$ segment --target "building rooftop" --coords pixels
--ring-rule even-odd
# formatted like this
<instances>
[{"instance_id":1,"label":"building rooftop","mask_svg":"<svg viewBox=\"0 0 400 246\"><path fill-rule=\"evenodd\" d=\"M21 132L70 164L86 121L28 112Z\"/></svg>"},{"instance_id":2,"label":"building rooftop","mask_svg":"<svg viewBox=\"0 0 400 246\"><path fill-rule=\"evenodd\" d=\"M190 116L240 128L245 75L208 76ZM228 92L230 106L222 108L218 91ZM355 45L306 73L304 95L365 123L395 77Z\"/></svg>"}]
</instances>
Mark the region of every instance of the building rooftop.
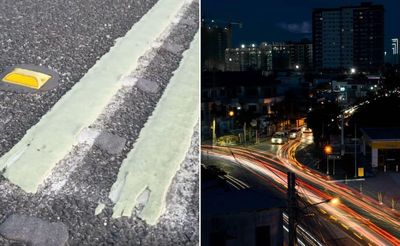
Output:
<instances>
[{"instance_id":1,"label":"building rooftop","mask_svg":"<svg viewBox=\"0 0 400 246\"><path fill-rule=\"evenodd\" d=\"M366 135L370 140L400 140L400 128L362 128L361 130L365 136Z\"/></svg>"},{"instance_id":2,"label":"building rooftop","mask_svg":"<svg viewBox=\"0 0 400 246\"><path fill-rule=\"evenodd\" d=\"M360 5L346 5L338 7L326 8L317 8L313 9L314 12L323 11L332 11L339 10L347 8L372 8L370 7L377 8L384 8L384 6L380 4L374 4L371 2L361 2Z\"/></svg>"},{"instance_id":3,"label":"building rooftop","mask_svg":"<svg viewBox=\"0 0 400 246\"><path fill-rule=\"evenodd\" d=\"M206 169L202 168L202 197L201 202L202 210L202 214L206 216L233 214L245 212L253 212L281 208L286 206L285 200L278 196L274 190L260 189L248 188L237 190L220 177L222 171L212 174Z\"/></svg>"},{"instance_id":4,"label":"building rooftop","mask_svg":"<svg viewBox=\"0 0 400 246\"><path fill-rule=\"evenodd\" d=\"M267 210L281 208L285 206L285 201L265 191L252 189L238 190L229 190L227 191L220 189L219 190L203 192L202 195L202 214L207 216L239 213L246 212L254 212L263 210ZM239 202L244 201L246 202Z\"/></svg>"}]
</instances>

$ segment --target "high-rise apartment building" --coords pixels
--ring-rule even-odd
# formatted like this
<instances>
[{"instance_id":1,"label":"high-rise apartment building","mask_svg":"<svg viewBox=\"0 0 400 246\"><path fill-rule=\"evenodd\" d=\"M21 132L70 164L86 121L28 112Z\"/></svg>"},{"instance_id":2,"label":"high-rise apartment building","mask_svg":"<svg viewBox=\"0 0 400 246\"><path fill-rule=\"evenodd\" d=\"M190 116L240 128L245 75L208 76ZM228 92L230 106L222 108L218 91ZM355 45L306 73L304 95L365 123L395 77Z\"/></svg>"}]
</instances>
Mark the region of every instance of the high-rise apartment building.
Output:
<instances>
[{"instance_id":1,"label":"high-rise apartment building","mask_svg":"<svg viewBox=\"0 0 400 246\"><path fill-rule=\"evenodd\" d=\"M226 71L252 71L257 70L266 71L297 70L307 70L312 68L312 44L306 40L302 40L301 42L285 43L268 43L264 42L259 45L252 44L250 45L243 45L239 48L231 48L225 50L225 67Z\"/></svg>"},{"instance_id":2,"label":"high-rise apartment building","mask_svg":"<svg viewBox=\"0 0 400 246\"><path fill-rule=\"evenodd\" d=\"M201 59L202 69L207 71L220 70L224 70L225 59L225 49L231 48L232 32L230 25L220 26L214 23L214 21L207 23L203 20L201 28Z\"/></svg>"},{"instance_id":3,"label":"high-rise apartment building","mask_svg":"<svg viewBox=\"0 0 400 246\"><path fill-rule=\"evenodd\" d=\"M366 2L356 6L346 6L335 8L315 9L313 12L313 61L314 67L318 70L348 70L354 67L355 68L362 71L377 70L384 62L384 9L383 5L376 5Z\"/></svg>"},{"instance_id":4,"label":"high-rise apartment building","mask_svg":"<svg viewBox=\"0 0 400 246\"><path fill-rule=\"evenodd\" d=\"M259 70L268 71L272 70L272 57L271 46L267 45L266 43L262 43L259 47L254 44L247 46L242 44L240 48L233 48L225 50L225 71L255 71Z\"/></svg>"}]
</instances>

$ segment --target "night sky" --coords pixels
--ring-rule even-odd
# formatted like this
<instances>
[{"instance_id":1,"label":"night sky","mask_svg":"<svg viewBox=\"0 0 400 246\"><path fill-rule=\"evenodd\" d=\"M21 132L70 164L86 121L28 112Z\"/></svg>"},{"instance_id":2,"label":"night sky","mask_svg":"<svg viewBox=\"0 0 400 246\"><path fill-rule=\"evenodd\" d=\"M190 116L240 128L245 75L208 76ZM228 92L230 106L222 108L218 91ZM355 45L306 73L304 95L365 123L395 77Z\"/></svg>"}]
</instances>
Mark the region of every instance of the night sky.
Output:
<instances>
[{"instance_id":1,"label":"night sky","mask_svg":"<svg viewBox=\"0 0 400 246\"><path fill-rule=\"evenodd\" d=\"M243 43L259 43L263 41L278 41L299 40L303 38L311 38L312 25L311 20L313 8L333 7L337 7L345 5L359 5L361 1L349 0L252 0L202 0L202 17L208 19L239 21L243 23L242 29L234 28L233 33L233 45L236 47ZM386 49L391 50L390 43L390 38L400 36L400 0L376 0L372 3L385 5L385 21Z\"/></svg>"}]
</instances>

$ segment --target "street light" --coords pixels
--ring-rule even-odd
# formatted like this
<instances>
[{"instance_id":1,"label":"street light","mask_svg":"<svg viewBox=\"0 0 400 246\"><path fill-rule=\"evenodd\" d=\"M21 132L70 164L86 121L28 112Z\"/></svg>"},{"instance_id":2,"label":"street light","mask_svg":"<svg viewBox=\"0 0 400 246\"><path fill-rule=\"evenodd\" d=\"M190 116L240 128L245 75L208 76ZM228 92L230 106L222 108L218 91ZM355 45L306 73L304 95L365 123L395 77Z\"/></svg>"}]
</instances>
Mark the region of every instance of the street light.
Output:
<instances>
[{"instance_id":1,"label":"street light","mask_svg":"<svg viewBox=\"0 0 400 246\"><path fill-rule=\"evenodd\" d=\"M333 150L332 146L331 145L327 145L324 147L324 151L327 157L327 175L329 175L329 155L332 154Z\"/></svg>"},{"instance_id":2,"label":"street light","mask_svg":"<svg viewBox=\"0 0 400 246\"><path fill-rule=\"evenodd\" d=\"M324 150L325 154L330 155L328 154L332 154L333 150L332 146L328 145L327 144L324 148Z\"/></svg>"},{"instance_id":3,"label":"street light","mask_svg":"<svg viewBox=\"0 0 400 246\"><path fill-rule=\"evenodd\" d=\"M329 201L332 205L336 205L340 203L340 199L336 197L333 198L329 200L331 201Z\"/></svg>"},{"instance_id":4,"label":"street light","mask_svg":"<svg viewBox=\"0 0 400 246\"><path fill-rule=\"evenodd\" d=\"M355 74L356 73L356 69L355 68L351 68L350 71L351 74Z\"/></svg>"},{"instance_id":5,"label":"street light","mask_svg":"<svg viewBox=\"0 0 400 246\"><path fill-rule=\"evenodd\" d=\"M311 207L325 203L330 203L332 205L338 205L340 203L340 199L336 197L332 197L334 198L327 199L317 203L311 204L309 204L302 208L303 209L307 209L305 208Z\"/></svg>"},{"instance_id":6,"label":"street light","mask_svg":"<svg viewBox=\"0 0 400 246\"><path fill-rule=\"evenodd\" d=\"M230 110L228 113L229 116L232 117L236 114L235 113L233 110Z\"/></svg>"}]
</instances>

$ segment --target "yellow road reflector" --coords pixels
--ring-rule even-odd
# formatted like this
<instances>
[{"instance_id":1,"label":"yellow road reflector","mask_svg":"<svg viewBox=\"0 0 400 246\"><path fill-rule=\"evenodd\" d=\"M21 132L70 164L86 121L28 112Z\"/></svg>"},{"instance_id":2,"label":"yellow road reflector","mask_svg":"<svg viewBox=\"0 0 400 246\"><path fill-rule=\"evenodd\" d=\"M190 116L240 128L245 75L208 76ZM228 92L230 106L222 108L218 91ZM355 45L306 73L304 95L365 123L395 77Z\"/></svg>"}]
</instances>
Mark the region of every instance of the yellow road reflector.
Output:
<instances>
[{"instance_id":1,"label":"yellow road reflector","mask_svg":"<svg viewBox=\"0 0 400 246\"><path fill-rule=\"evenodd\" d=\"M337 218L335 216L331 215L330 218L331 219L335 221L337 221Z\"/></svg>"},{"instance_id":2,"label":"yellow road reflector","mask_svg":"<svg viewBox=\"0 0 400 246\"><path fill-rule=\"evenodd\" d=\"M348 230L350 228L348 226L342 223L339 224L343 225L341 226Z\"/></svg>"},{"instance_id":3,"label":"yellow road reflector","mask_svg":"<svg viewBox=\"0 0 400 246\"><path fill-rule=\"evenodd\" d=\"M40 89L49 79L50 81L51 76L43 73L37 72L31 70L20 68L15 68L15 69L6 75L5 76L2 80L5 82L18 85L27 87L35 89Z\"/></svg>"},{"instance_id":4,"label":"yellow road reflector","mask_svg":"<svg viewBox=\"0 0 400 246\"><path fill-rule=\"evenodd\" d=\"M324 210L322 209L318 209L324 214L328 213Z\"/></svg>"}]
</instances>

